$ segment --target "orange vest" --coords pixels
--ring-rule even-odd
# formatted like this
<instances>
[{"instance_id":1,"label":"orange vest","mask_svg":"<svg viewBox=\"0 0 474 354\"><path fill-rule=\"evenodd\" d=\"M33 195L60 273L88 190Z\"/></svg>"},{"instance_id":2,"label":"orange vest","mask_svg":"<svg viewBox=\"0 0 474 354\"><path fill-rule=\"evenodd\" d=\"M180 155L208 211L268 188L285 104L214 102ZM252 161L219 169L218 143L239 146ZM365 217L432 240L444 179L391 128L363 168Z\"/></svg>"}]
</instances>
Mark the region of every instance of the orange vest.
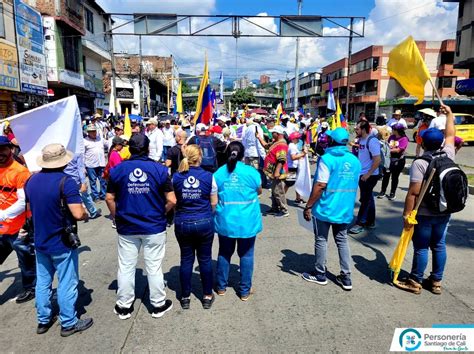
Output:
<instances>
[{"instance_id":1,"label":"orange vest","mask_svg":"<svg viewBox=\"0 0 474 354\"><path fill-rule=\"evenodd\" d=\"M15 203L18 199L17 194L17 189L23 189L26 182L30 176L28 169L16 161L13 161L12 164L6 167L0 168L0 210L5 210ZM16 234L21 229L25 222L27 213L23 212L14 218L0 222L0 234L5 234L9 235Z\"/></svg>"}]
</instances>

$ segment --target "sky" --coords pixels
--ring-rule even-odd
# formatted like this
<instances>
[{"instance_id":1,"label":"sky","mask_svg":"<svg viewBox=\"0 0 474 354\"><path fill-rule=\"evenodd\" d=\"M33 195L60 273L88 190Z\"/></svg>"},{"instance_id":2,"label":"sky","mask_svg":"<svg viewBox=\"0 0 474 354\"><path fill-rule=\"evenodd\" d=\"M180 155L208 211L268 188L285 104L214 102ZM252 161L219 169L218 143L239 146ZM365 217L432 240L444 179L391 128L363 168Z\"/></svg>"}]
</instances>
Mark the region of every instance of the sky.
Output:
<instances>
[{"instance_id":1,"label":"sky","mask_svg":"<svg viewBox=\"0 0 474 354\"><path fill-rule=\"evenodd\" d=\"M268 74L272 81L294 77L295 70L296 38L245 38L201 37L162 37L142 37L142 51L144 55L173 55L181 73L198 75L202 72L205 54L207 52L210 73L212 81L217 81L221 71L228 80L246 75L249 79L257 79L262 74ZM416 40L442 40L455 38L458 8L456 3L446 3L441 0L303 0L302 15L338 16L356 16L365 17L365 37L353 39L353 53L370 45L395 45L411 34ZM297 0L96 0L106 12L126 14L139 13L171 13L183 15L248 15L255 16L270 15L275 16L297 14ZM299 72L309 72L320 71L323 66L347 56L348 48L348 39L332 38L302 38L300 42L299 61ZM114 41L114 51L138 54L138 37L116 35ZM277 30L276 20L269 18L258 18L253 21L270 30ZM324 23L323 34L328 35L343 34L346 30ZM230 24L222 23L207 33L230 31ZM241 30L245 33L263 31L249 24L243 24ZM193 28L200 26L204 27L210 23L208 18L202 18L193 23ZM117 26L127 22L131 18L123 15L114 17ZM354 28L357 32L362 30L362 21L356 21ZM133 27L129 25L116 30L133 32ZM187 30L187 25L182 25L177 31ZM340 23L344 26L348 25L347 21Z\"/></svg>"}]
</instances>

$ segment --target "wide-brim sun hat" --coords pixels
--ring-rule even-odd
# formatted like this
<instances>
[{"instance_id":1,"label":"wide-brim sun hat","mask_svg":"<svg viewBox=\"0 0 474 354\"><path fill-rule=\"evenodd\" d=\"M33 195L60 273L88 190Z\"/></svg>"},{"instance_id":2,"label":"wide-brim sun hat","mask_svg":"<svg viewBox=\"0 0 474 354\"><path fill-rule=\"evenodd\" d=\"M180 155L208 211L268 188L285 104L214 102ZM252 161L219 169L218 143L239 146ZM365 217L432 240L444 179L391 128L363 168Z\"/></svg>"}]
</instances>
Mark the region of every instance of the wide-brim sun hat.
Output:
<instances>
[{"instance_id":1,"label":"wide-brim sun hat","mask_svg":"<svg viewBox=\"0 0 474 354\"><path fill-rule=\"evenodd\" d=\"M430 108L423 108L425 109L420 109L419 112L420 112L431 117L436 118L437 116L437 112Z\"/></svg>"},{"instance_id":2,"label":"wide-brim sun hat","mask_svg":"<svg viewBox=\"0 0 474 354\"><path fill-rule=\"evenodd\" d=\"M51 169L60 168L65 166L73 159L74 153L65 149L63 145L56 143L45 145L45 147L42 150L41 154L36 161L38 166L42 168Z\"/></svg>"},{"instance_id":3,"label":"wide-brim sun hat","mask_svg":"<svg viewBox=\"0 0 474 354\"><path fill-rule=\"evenodd\" d=\"M289 135L289 140L300 139L302 135L300 135L302 134L298 132L294 132Z\"/></svg>"},{"instance_id":4,"label":"wide-brim sun hat","mask_svg":"<svg viewBox=\"0 0 474 354\"><path fill-rule=\"evenodd\" d=\"M276 126L269 130L270 133L276 133L281 135L285 135L283 134L285 133L282 127L280 126Z\"/></svg>"}]
</instances>

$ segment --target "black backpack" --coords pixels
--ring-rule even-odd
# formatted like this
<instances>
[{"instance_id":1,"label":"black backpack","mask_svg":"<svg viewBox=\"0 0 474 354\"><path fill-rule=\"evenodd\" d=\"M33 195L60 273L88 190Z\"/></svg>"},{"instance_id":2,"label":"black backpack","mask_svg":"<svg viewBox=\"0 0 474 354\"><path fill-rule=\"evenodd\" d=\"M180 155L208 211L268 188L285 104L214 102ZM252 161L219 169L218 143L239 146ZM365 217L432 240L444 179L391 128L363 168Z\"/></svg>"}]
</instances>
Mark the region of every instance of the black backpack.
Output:
<instances>
[{"instance_id":1,"label":"black backpack","mask_svg":"<svg viewBox=\"0 0 474 354\"><path fill-rule=\"evenodd\" d=\"M216 170L218 165L217 162L217 153L215 148L213 139L216 139L211 136L202 136L200 137L196 136L196 144L199 145L202 151L202 159L201 166L206 170L212 170L212 171Z\"/></svg>"},{"instance_id":2,"label":"black backpack","mask_svg":"<svg viewBox=\"0 0 474 354\"><path fill-rule=\"evenodd\" d=\"M434 167L436 170L431 183L423 199L427 205L429 209L436 213L445 214L449 214L458 212L464 209L468 194L468 181L466 175L453 160L448 157L445 152L436 152L431 157L427 156L419 157L429 163L427 170L424 177L424 181L427 181Z\"/></svg>"}]
</instances>

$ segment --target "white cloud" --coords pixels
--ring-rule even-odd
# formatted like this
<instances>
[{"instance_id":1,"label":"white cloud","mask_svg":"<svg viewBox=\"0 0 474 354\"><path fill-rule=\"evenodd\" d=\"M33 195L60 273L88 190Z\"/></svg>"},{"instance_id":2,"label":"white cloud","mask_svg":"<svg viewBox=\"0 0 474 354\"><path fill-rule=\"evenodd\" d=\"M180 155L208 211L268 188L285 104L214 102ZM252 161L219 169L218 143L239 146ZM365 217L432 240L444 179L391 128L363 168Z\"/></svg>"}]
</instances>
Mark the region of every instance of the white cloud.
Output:
<instances>
[{"instance_id":1,"label":"white cloud","mask_svg":"<svg viewBox=\"0 0 474 354\"><path fill-rule=\"evenodd\" d=\"M442 3L442 0L375 0L375 6L369 14L365 24L365 38L355 38L353 44L353 53L370 45L394 45L409 35L413 35L418 40L441 40L455 37L457 14L457 4ZM235 38L211 37L143 37L143 54L154 55L174 55L182 72L196 74L202 72L204 53L207 49L211 76L217 79L219 71L223 70L226 77L236 77L235 55L236 43ZM238 75L245 75L253 79L264 73L270 74L272 79L276 79L294 76L295 51L295 38L246 38L240 37L238 41ZM300 43L300 71L317 71L324 66L347 55L348 39L320 38L301 38ZM153 12L163 12L185 14L212 13L215 9L215 0L165 1L154 2L150 0L133 1L129 0L102 0L105 9L110 10L106 3L113 7L113 11L135 12L148 11L153 2ZM131 37L119 37L115 42L117 48L127 48L131 54L138 51L138 40ZM255 18L251 20L271 31L277 31L277 24L273 18ZM249 23L241 22L241 33L265 33L265 31ZM205 31L209 33L231 31L230 21ZM342 28L325 27L324 34L340 34L344 32ZM194 28L202 28L209 24L210 19L200 19ZM355 23L355 31L361 31L362 23Z\"/></svg>"}]
</instances>

